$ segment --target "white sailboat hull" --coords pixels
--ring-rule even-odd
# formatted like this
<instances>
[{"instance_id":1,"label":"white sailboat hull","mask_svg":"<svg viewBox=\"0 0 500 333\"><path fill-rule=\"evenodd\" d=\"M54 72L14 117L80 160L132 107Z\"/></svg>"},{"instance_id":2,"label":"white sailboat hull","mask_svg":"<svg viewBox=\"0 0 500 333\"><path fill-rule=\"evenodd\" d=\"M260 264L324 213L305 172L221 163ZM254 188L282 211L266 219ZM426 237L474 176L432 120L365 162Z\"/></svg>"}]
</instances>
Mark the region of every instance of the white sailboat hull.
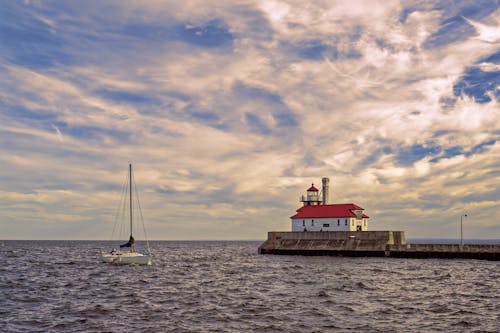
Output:
<instances>
[{"instance_id":1,"label":"white sailboat hull","mask_svg":"<svg viewBox=\"0 0 500 333\"><path fill-rule=\"evenodd\" d=\"M107 263L118 265L129 265L133 264L138 265L151 265L151 256L135 252L115 252L117 253L101 254L102 260Z\"/></svg>"}]
</instances>

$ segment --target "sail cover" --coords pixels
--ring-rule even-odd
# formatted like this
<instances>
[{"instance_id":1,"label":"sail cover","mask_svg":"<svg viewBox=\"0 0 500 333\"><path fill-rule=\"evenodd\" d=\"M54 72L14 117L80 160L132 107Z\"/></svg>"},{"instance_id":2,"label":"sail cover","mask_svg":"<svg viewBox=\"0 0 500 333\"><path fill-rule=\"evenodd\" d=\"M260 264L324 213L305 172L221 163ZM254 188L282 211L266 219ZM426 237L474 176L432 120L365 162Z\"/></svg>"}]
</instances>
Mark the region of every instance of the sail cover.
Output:
<instances>
[{"instance_id":1,"label":"sail cover","mask_svg":"<svg viewBox=\"0 0 500 333\"><path fill-rule=\"evenodd\" d=\"M134 238L132 237L134 236L130 236L129 241L127 243L120 245L120 248L127 247L131 247L135 242Z\"/></svg>"}]
</instances>

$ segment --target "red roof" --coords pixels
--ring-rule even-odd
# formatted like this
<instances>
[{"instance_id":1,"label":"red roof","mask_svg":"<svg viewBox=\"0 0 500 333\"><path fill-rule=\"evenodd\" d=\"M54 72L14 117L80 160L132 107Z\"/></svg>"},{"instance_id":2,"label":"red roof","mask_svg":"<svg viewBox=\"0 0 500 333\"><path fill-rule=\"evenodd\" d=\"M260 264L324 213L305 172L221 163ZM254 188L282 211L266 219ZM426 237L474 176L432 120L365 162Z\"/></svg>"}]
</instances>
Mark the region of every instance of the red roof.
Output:
<instances>
[{"instance_id":1,"label":"red roof","mask_svg":"<svg viewBox=\"0 0 500 333\"><path fill-rule=\"evenodd\" d=\"M364 210L364 209L354 204L351 203L347 204L338 204L316 205L304 206L298 209L296 214L290 217L293 219L306 218L333 218L352 217L356 217L355 210ZM365 218L369 218L367 215L363 214L362 217Z\"/></svg>"},{"instance_id":2,"label":"red roof","mask_svg":"<svg viewBox=\"0 0 500 333\"><path fill-rule=\"evenodd\" d=\"M309 191L317 191L315 192L319 191L316 187L315 188L313 183L310 188L306 190Z\"/></svg>"}]
</instances>

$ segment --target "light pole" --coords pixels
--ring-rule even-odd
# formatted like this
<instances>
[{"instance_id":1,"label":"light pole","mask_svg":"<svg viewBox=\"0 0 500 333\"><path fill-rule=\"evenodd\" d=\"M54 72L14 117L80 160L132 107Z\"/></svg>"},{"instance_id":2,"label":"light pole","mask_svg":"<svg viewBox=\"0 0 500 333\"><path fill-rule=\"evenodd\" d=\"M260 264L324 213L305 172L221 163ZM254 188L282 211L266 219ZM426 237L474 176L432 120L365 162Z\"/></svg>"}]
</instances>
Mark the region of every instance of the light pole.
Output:
<instances>
[{"instance_id":1,"label":"light pole","mask_svg":"<svg viewBox=\"0 0 500 333\"><path fill-rule=\"evenodd\" d=\"M462 247L463 243L463 217L467 217L467 214L463 214L465 215L461 215L461 230L460 228L461 236L461 240L460 244Z\"/></svg>"}]
</instances>

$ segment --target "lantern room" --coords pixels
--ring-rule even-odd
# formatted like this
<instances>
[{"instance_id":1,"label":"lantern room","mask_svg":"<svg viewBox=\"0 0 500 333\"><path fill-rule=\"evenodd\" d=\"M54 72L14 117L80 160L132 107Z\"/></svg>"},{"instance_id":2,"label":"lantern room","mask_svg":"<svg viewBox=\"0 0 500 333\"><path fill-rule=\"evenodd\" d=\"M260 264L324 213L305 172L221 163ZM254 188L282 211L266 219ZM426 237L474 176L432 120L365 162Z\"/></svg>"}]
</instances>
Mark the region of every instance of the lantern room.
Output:
<instances>
[{"instance_id":1,"label":"lantern room","mask_svg":"<svg viewBox=\"0 0 500 333\"><path fill-rule=\"evenodd\" d=\"M304 206L319 205L321 204L321 198L320 200L319 190L315 187L314 182L308 190L307 188L306 196L302 195L301 200L304 204Z\"/></svg>"}]
</instances>

